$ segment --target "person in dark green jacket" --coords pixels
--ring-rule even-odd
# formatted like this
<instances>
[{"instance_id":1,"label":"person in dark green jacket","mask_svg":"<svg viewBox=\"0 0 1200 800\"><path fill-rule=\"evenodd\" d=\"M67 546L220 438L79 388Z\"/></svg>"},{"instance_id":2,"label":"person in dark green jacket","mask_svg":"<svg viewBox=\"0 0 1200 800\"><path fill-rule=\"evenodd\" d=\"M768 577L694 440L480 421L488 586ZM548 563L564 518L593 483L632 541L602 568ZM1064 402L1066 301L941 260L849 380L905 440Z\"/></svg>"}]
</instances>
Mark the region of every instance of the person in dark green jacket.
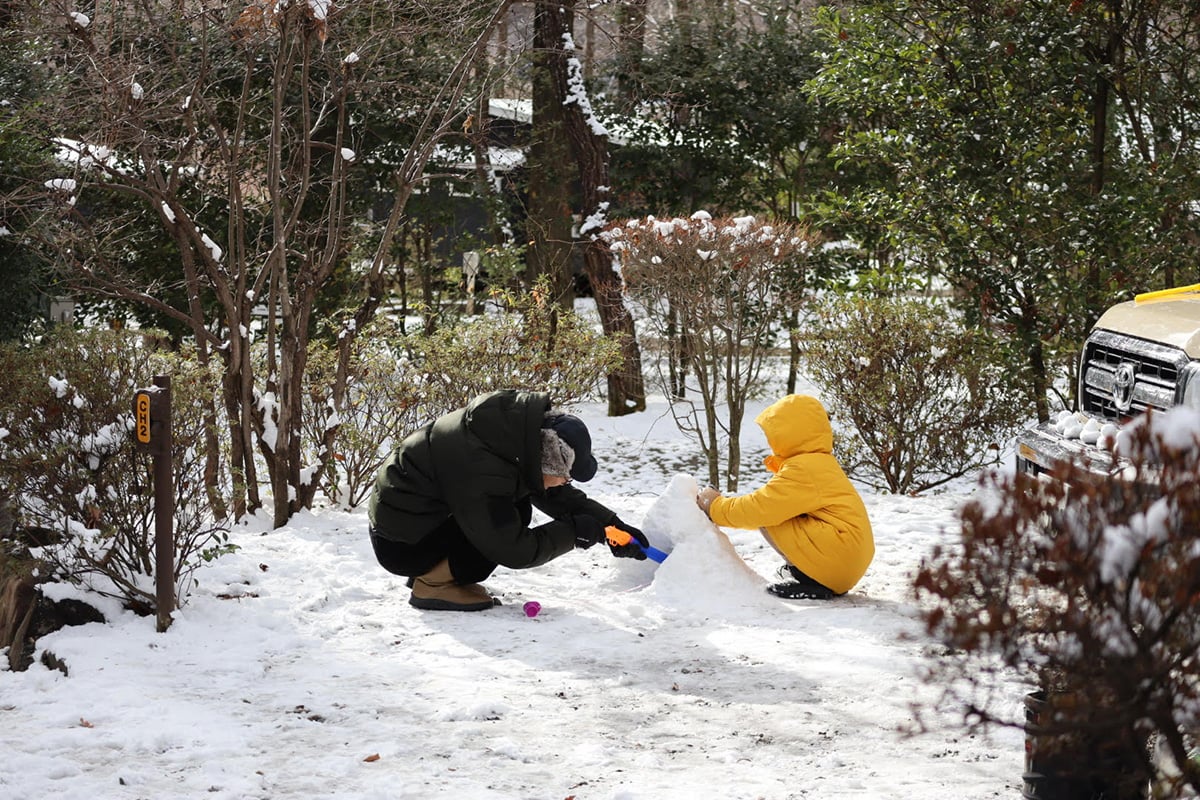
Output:
<instances>
[{"instance_id":1,"label":"person in dark green jacket","mask_svg":"<svg viewBox=\"0 0 1200 800\"><path fill-rule=\"evenodd\" d=\"M410 605L422 609L470 611L488 609L498 602L480 584L500 565L513 569L537 567L577 547L586 548L606 540L605 527L611 524L632 534L639 544L609 545L615 556L644 559L645 534L571 484L590 480L598 470L586 425L577 417L553 408L547 393L504 390L478 396L463 408L447 414L406 437L379 470L369 506L370 536L378 562L391 573L409 577ZM533 506L552 518L549 522L530 528Z\"/></svg>"}]
</instances>

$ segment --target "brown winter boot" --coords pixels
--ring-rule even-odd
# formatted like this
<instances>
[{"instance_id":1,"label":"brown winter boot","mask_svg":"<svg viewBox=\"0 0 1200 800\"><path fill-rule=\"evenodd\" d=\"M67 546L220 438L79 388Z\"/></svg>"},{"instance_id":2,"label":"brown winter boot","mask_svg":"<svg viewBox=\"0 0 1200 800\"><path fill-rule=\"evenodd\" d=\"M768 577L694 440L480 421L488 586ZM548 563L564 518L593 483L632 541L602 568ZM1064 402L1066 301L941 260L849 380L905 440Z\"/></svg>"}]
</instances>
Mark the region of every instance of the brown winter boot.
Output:
<instances>
[{"instance_id":1,"label":"brown winter boot","mask_svg":"<svg viewBox=\"0 0 1200 800\"><path fill-rule=\"evenodd\" d=\"M409 603L416 608L428 610L471 611L485 610L493 607L494 601L491 595L479 584L474 583L462 584L456 583L452 574L447 560L443 560L424 575L416 577L412 583L412 592Z\"/></svg>"}]
</instances>

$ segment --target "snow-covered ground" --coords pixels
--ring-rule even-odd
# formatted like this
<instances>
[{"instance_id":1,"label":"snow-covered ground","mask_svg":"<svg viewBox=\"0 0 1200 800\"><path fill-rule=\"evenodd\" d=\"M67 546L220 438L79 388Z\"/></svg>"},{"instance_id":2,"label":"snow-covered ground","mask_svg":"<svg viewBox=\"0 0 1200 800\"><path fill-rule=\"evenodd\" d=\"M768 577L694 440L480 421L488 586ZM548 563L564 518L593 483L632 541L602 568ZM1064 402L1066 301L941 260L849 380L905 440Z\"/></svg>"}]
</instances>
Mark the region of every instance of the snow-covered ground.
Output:
<instances>
[{"instance_id":1,"label":"snow-covered ground","mask_svg":"<svg viewBox=\"0 0 1200 800\"><path fill-rule=\"evenodd\" d=\"M941 649L923 633L910 592L911 575L932 547L955 537L954 510L972 487L926 498L866 494L878 555L865 578L847 597L831 602L778 600L761 591L782 563L757 532L715 529L691 503L700 463L659 402L645 413L611 420L600 403L576 409L592 430L601 471L584 489L673 553L662 565L613 559L604 547L574 552L533 571L500 570L486 583L504 605L481 613L420 612L408 606L404 582L377 567L366 537L365 511L316 510L276 531L263 519L235 530L239 551L198 572L199 584L167 633L155 633L154 620L110 609L109 622L62 630L39 642L69 665L69 677L38 664L23 673L0 672L0 797L15 800L50 798L494 798L639 800L761 798L970 800L1020 795L1024 740L1019 730L999 730L986 737L965 734L957 708L939 708L940 690L919 675ZM1025 689L1013 675L999 693L1010 717L1019 718ZM753 464L766 446L751 420L768 399L748 412L744 446ZM755 468L743 474L743 491L760 485L767 473ZM916 708L933 730L910 736ZM541 613L527 618L522 604L539 601Z\"/></svg>"}]
</instances>

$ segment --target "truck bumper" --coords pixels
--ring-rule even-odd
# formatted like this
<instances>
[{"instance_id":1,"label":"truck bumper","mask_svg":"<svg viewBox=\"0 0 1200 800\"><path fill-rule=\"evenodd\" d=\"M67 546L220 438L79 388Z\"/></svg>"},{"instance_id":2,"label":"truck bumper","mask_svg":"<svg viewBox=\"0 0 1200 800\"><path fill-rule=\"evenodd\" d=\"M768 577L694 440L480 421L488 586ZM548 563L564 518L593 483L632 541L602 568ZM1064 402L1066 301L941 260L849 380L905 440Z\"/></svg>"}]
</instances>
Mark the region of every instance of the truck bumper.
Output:
<instances>
[{"instance_id":1,"label":"truck bumper","mask_svg":"<svg viewBox=\"0 0 1200 800\"><path fill-rule=\"evenodd\" d=\"M1018 471L1037 475L1050 470L1057 463L1065 461L1072 462L1097 475L1110 476L1121 468L1110 452L1078 439L1068 439L1056 430L1053 423L1044 423L1034 427L1025 429L1018 436L1016 442L1016 458Z\"/></svg>"}]
</instances>

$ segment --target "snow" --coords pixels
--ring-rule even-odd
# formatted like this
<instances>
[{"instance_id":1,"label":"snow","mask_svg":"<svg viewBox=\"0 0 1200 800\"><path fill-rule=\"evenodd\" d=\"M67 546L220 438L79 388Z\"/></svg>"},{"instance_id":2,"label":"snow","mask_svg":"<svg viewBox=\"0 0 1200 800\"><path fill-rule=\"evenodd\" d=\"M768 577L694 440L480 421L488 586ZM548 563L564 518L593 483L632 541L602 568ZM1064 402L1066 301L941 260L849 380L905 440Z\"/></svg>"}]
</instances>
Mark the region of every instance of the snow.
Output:
<instances>
[{"instance_id":1,"label":"snow","mask_svg":"<svg viewBox=\"0 0 1200 800\"><path fill-rule=\"evenodd\" d=\"M308 0L308 4L314 18L318 20L325 20L328 14L329 0Z\"/></svg>"},{"instance_id":2,"label":"snow","mask_svg":"<svg viewBox=\"0 0 1200 800\"><path fill-rule=\"evenodd\" d=\"M579 232L580 236L590 235L593 239L597 235L591 232L602 230L608 225L607 212L611 204L605 200L598 203L596 211L588 215L580 227Z\"/></svg>"},{"instance_id":3,"label":"snow","mask_svg":"<svg viewBox=\"0 0 1200 800\"><path fill-rule=\"evenodd\" d=\"M831 602L778 600L762 591L782 561L757 532L714 528L693 503L701 463L659 399L646 412L610 419L599 402L575 408L591 430L602 469L584 488L671 553L662 565L613 558L604 546L571 553L531 571L499 570L485 583L504 605L481 613L420 612L408 606L404 581L377 566L366 533L365 511L323 508L297 515L284 529L272 530L266 514L234 529L239 551L197 571L198 584L166 633L156 633L154 620L106 606L109 622L64 629L39 639L39 648L65 661L70 677L37 663L24 673L0 672L0 796L14 800L41 798L429 798L661 800L703 798L952 798L962 800L1017 796L1021 785L1023 735L1013 728L983 736L966 734L958 709L940 707L941 689L919 677L943 649L923 633L909 589L913 571L934 545L954 539L954 511L974 485L933 497L866 496L878 552L864 580L846 597ZM1012 674L995 680L1002 712L1019 719L1026 687ZM761 432L749 421L742 443L750 465L765 453ZM743 491L757 487L767 476L761 467L744 472ZM917 709L932 729L909 735ZM543 607L532 619L521 610L532 599ZM748 421L769 401L749 404ZM52 586L57 597L79 591Z\"/></svg>"},{"instance_id":4,"label":"snow","mask_svg":"<svg viewBox=\"0 0 1200 800\"><path fill-rule=\"evenodd\" d=\"M258 396L257 406L263 420L263 432L261 436L263 444L271 450L275 450L278 434L278 428L275 421L277 417L278 402L274 392L267 391Z\"/></svg>"},{"instance_id":5,"label":"snow","mask_svg":"<svg viewBox=\"0 0 1200 800\"><path fill-rule=\"evenodd\" d=\"M77 184L75 180L67 178L51 179L44 182L45 187L52 190L67 193L71 193L75 192L77 188Z\"/></svg>"},{"instance_id":6,"label":"snow","mask_svg":"<svg viewBox=\"0 0 1200 800\"><path fill-rule=\"evenodd\" d=\"M521 167L525 162L525 152L519 148L507 148L491 146L487 148L487 164L489 173L505 172ZM473 169L476 165L474 160L470 153L461 147L436 146L433 152L433 160L451 165L456 169Z\"/></svg>"},{"instance_id":7,"label":"snow","mask_svg":"<svg viewBox=\"0 0 1200 800\"><path fill-rule=\"evenodd\" d=\"M1078 439L1086 444L1093 445L1106 449L1112 448L1120 429L1116 424L1094 418L1082 412L1064 410L1059 412L1050 425L1057 433L1067 439Z\"/></svg>"},{"instance_id":8,"label":"snow","mask_svg":"<svg viewBox=\"0 0 1200 800\"><path fill-rule=\"evenodd\" d=\"M491 97L488 101L488 112L490 116L508 119L527 124L531 123L532 119L533 108L532 99L521 99L499 98Z\"/></svg>"},{"instance_id":9,"label":"snow","mask_svg":"<svg viewBox=\"0 0 1200 800\"><path fill-rule=\"evenodd\" d=\"M601 137L608 137L608 132L604 125L597 116L590 102L585 84L582 65L574 55L576 48L572 35L565 32L562 36L564 53L566 54L567 84L566 96L562 105L576 104L584 118L585 122L594 136Z\"/></svg>"},{"instance_id":10,"label":"snow","mask_svg":"<svg viewBox=\"0 0 1200 800\"><path fill-rule=\"evenodd\" d=\"M208 250L213 261L220 262L223 257L223 252L220 246L205 233L201 233L201 241Z\"/></svg>"}]
</instances>

